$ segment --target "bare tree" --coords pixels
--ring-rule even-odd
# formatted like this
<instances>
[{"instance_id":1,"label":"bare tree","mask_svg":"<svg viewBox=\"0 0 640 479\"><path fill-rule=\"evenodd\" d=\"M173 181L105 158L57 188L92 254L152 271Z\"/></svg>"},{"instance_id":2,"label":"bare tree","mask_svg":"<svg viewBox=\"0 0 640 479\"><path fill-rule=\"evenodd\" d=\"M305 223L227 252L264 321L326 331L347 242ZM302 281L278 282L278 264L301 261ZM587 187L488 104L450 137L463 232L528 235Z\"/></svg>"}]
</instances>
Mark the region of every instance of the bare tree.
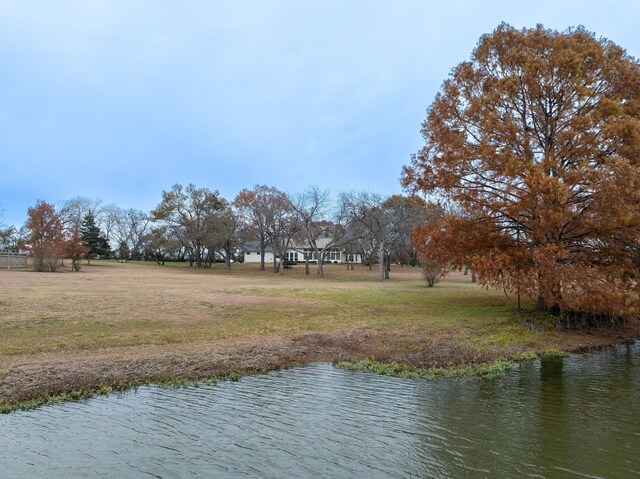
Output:
<instances>
[{"instance_id":1,"label":"bare tree","mask_svg":"<svg viewBox=\"0 0 640 479\"><path fill-rule=\"evenodd\" d=\"M298 222L293 205L288 196L282 192L278 192L270 195L267 207L267 239L274 252L274 272L283 273L287 250L291 248L292 240L298 229Z\"/></svg>"},{"instance_id":2,"label":"bare tree","mask_svg":"<svg viewBox=\"0 0 640 479\"><path fill-rule=\"evenodd\" d=\"M328 252L332 249L340 246L347 233L346 222L347 217L346 210L342 202L337 209L332 209L329 190L322 190L317 186L309 186L303 193L296 196L292 204L298 218L298 224L301 237L309 248L302 248L305 259L306 274L309 274L309 254L311 249L317 262L317 275L324 278L324 261Z\"/></svg>"},{"instance_id":3,"label":"bare tree","mask_svg":"<svg viewBox=\"0 0 640 479\"><path fill-rule=\"evenodd\" d=\"M239 242L239 222L236 214L233 209L229 207L225 207L210 224L210 232L208 245L210 253L214 254L219 251L224 259L227 271L231 271L231 263L235 252Z\"/></svg>"},{"instance_id":4,"label":"bare tree","mask_svg":"<svg viewBox=\"0 0 640 479\"><path fill-rule=\"evenodd\" d=\"M103 208L101 199L91 199L84 197L78 196L67 200L62 201L58 206L57 210L64 227L70 230L76 229L80 229L84 219L87 214L91 214L95 219L98 225L101 227Z\"/></svg>"},{"instance_id":5,"label":"bare tree","mask_svg":"<svg viewBox=\"0 0 640 479\"><path fill-rule=\"evenodd\" d=\"M271 223L274 217L273 207L279 203L281 198L284 193L273 187L269 187L265 185L256 185L251 189L243 189L236 197L233 202L233 206L237 209L239 219L243 225L243 229L248 236L256 238L259 242L260 252L260 270L265 271L265 250L269 239L270 229L274 229Z\"/></svg>"},{"instance_id":6,"label":"bare tree","mask_svg":"<svg viewBox=\"0 0 640 479\"><path fill-rule=\"evenodd\" d=\"M139 210L129 209L124 211L121 220L125 229L129 246L129 248L133 258L138 259L144 259L144 247L145 239L150 230L151 217L149 214Z\"/></svg>"},{"instance_id":7,"label":"bare tree","mask_svg":"<svg viewBox=\"0 0 640 479\"><path fill-rule=\"evenodd\" d=\"M263 185L256 185L252 190L244 189L238 194L233 203L237 210L238 216L242 222L244 231L259 240L261 261L259 270L265 270L265 250L267 245L271 246L274 252L274 271L282 272L287 250L291 245L292 239L296 230L294 226L297 224L292 203L286 194L276 188Z\"/></svg>"},{"instance_id":8,"label":"bare tree","mask_svg":"<svg viewBox=\"0 0 640 479\"><path fill-rule=\"evenodd\" d=\"M172 230L166 226L160 226L151 230L145 237L146 248L148 248L155 259L158 265L164 265L167 258L177 253L182 247L181 242L176 237L172 235Z\"/></svg>"},{"instance_id":9,"label":"bare tree","mask_svg":"<svg viewBox=\"0 0 640 479\"><path fill-rule=\"evenodd\" d=\"M380 195L365 192L361 193L342 194L341 201L354 231L359 231L363 240L368 241L370 248L370 254L377 252L379 264L379 280L383 281L389 278L390 263L392 251L400 244L404 242L408 231L410 231L416 218L414 209L409 206L412 202L403 197L394 196L384 200Z\"/></svg>"},{"instance_id":10,"label":"bare tree","mask_svg":"<svg viewBox=\"0 0 640 479\"><path fill-rule=\"evenodd\" d=\"M108 205L102 209L102 228L114 251L117 251L119 259L144 259L146 247L149 239L150 229L152 218L149 214L140 210L120 208L114 205Z\"/></svg>"}]
</instances>

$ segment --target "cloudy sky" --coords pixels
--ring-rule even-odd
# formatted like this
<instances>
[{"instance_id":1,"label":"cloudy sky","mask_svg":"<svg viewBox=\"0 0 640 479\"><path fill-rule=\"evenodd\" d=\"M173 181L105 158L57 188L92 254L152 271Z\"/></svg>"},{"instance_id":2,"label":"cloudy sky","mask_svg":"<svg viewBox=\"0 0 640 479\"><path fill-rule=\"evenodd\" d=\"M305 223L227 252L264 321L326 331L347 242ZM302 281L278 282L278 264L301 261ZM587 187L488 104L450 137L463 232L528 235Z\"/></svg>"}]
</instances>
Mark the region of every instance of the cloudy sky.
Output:
<instances>
[{"instance_id":1,"label":"cloudy sky","mask_svg":"<svg viewBox=\"0 0 640 479\"><path fill-rule=\"evenodd\" d=\"M361 0L107 1L0 1L0 209L5 223L22 225L28 208L39 199L54 203L77 196L101 199L105 202L149 211L160 201L161 193L175 183L190 183L218 190L230 200L243 188L263 183L293 193L312 183L332 191L367 190L387 195L402 192L398 180L402 166L421 145L420 124L440 85L455 65L468 59L480 36L504 21L516 27L532 27L539 23L558 30L580 25L625 47L632 56L640 57L640 1L477 1Z\"/></svg>"}]
</instances>

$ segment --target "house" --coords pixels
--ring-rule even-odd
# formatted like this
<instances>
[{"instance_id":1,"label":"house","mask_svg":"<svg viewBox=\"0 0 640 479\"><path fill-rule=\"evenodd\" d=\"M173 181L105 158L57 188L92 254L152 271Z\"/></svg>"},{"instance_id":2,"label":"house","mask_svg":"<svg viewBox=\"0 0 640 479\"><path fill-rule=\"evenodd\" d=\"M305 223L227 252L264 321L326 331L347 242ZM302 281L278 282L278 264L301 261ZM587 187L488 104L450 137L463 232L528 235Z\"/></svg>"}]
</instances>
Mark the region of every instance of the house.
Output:
<instances>
[{"instance_id":1,"label":"house","mask_svg":"<svg viewBox=\"0 0 640 479\"><path fill-rule=\"evenodd\" d=\"M362 262L362 255L359 253L347 253L343 247L338 246L331 248L324 253L324 263L356 263L358 264ZM317 262L317 256L308 244L293 245L287 250L285 260L293 262L304 262L306 257L312 262ZM258 263L261 261L259 241L250 241L244 244L243 251L244 263ZM264 257L265 263L274 262L274 251L268 244L265 248ZM321 249L329 243L329 239L320 239L317 244Z\"/></svg>"},{"instance_id":2,"label":"house","mask_svg":"<svg viewBox=\"0 0 640 479\"><path fill-rule=\"evenodd\" d=\"M261 263L260 241L248 241L243 246L243 257L245 263ZM273 250L270 245L266 245L264 255L264 259L265 263L273 262L274 256Z\"/></svg>"}]
</instances>

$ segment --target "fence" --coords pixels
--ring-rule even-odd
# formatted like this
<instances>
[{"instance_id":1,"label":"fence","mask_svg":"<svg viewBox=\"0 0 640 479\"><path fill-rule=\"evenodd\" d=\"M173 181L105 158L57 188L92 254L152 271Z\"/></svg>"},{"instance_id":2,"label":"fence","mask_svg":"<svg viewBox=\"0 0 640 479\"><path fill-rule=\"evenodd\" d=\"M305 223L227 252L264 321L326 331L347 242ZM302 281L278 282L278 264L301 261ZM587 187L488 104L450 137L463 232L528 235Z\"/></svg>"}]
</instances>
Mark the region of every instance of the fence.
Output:
<instances>
[{"instance_id":1,"label":"fence","mask_svg":"<svg viewBox=\"0 0 640 479\"><path fill-rule=\"evenodd\" d=\"M27 268L27 262L28 254L24 253L5 251L0 251L0 268L6 269L19 268Z\"/></svg>"}]
</instances>

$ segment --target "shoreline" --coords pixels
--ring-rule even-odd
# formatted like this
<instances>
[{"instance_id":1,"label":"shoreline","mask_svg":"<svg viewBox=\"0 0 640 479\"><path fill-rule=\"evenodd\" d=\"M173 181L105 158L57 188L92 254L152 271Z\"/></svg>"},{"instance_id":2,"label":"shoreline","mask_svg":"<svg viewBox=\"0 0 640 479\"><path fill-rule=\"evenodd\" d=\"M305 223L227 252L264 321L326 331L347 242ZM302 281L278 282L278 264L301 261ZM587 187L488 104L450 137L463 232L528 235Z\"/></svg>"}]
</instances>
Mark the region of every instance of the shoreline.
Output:
<instances>
[{"instance_id":1,"label":"shoreline","mask_svg":"<svg viewBox=\"0 0 640 479\"><path fill-rule=\"evenodd\" d=\"M44 405L70 400L87 399L101 395L130 390L143 386L176 387L227 380L236 381L245 376L316 363L329 363L349 370L364 371L410 378L424 378L432 380L476 376L487 379L498 378L515 363L549 357L560 357L570 354L583 354L625 344L631 344L640 339L640 328L636 324L588 331L593 339L587 343L572 344L568 341L565 348L545 350L520 346L483 351L466 350L452 343L433 341L409 331L392 334L383 331L359 330L246 338L240 341L228 341L200 344L198 350L177 347L169 349L156 347L134 348L112 348L100 351L75 352L60 358L46 352L27 359L16 355L0 373L0 413L33 409Z\"/></svg>"},{"instance_id":2,"label":"shoreline","mask_svg":"<svg viewBox=\"0 0 640 479\"><path fill-rule=\"evenodd\" d=\"M393 271L393 280L382 283L366 268L347 270L337 265L327 265L325 279L305 275L303 270L294 270L278 277L249 265L239 265L230 273L217 269L191 270L184 267L100 262L84 267L80 273L49 274L0 270L1 305L0 326L0 411L30 408L50 402L89 397L148 384L177 385L220 379L236 379L244 375L320 362L390 374L427 377L499 374L509 361L532 359L554 351L583 352L640 338L640 320L584 331L559 331L545 316L526 309L521 315L501 292L475 286L461 273L451 273L434 288L427 288L417 269L400 267Z\"/></svg>"}]
</instances>

